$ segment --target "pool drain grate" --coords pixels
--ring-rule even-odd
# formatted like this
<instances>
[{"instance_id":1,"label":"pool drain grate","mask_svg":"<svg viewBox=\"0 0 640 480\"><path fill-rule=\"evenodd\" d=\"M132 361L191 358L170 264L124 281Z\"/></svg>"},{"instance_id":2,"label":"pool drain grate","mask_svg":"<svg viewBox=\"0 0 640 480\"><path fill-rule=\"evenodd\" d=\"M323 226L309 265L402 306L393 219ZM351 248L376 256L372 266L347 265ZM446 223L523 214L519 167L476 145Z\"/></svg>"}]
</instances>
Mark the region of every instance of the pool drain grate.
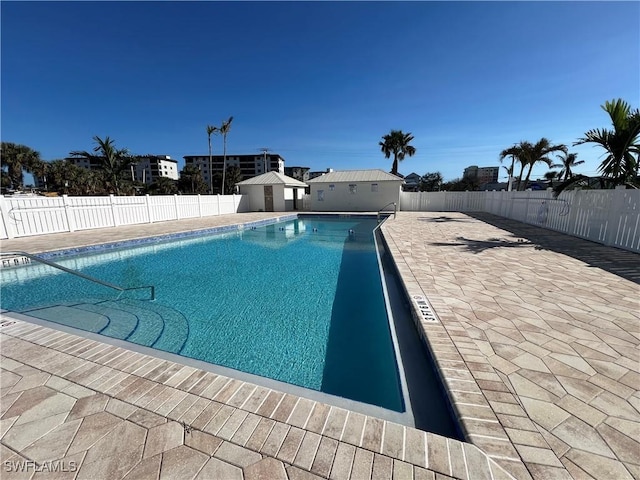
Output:
<instances>
[{"instance_id":1,"label":"pool drain grate","mask_svg":"<svg viewBox=\"0 0 640 480\"><path fill-rule=\"evenodd\" d=\"M412 297L415 304L418 310L421 314L422 318L425 322L436 323L438 322L438 320L426 299L426 298L421 295L413 295Z\"/></svg>"}]
</instances>

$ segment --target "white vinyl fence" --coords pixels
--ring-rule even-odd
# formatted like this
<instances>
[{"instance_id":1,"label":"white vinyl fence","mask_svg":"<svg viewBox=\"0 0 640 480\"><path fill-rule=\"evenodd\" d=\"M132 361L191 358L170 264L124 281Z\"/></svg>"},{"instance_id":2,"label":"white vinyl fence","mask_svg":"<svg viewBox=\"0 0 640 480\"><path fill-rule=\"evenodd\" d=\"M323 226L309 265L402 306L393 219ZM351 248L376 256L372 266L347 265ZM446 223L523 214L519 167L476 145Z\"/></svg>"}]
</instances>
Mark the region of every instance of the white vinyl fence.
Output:
<instances>
[{"instance_id":1,"label":"white vinyl fence","mask_svg":"<svg viewBox=\"0 0 640 480\"><path fill-rule=\"evenodd\" d=\"M640 253L640 190L577 190L563 192L556 200L551 191L497 192L400 192L400 211L435 211L486 212L612 246ZM168 195L163 196L43 197L0 197L0 235L2 239L115 226L157 222L244 212L248 210L248 199L241 195ZM308 197L303 198L303 210L308 210Z\"/></svg>"},{"instance_id":2,"label":"white vinyl fence","mask_svg":"<svg viewBox=\"0 0 640 480\"><path fill-rule=\"evenodd\" d=\"M246 211L248 203L246 196L240 195L174 195L152 196L111 196L96 197L0 197L0 211L2 215L0 226L0 239L12 238L60 232L65 232L123 225L139 224L236 213Z\"/></svg>"},{"instance_id":3,"label":"white vinyl fence","mask_svg":"<svg viewBox=\"0 0 640 480\"><path fill-rule=\"evenodd\" d=\"M486 212L600 243L640 253L640 190L629 190L620 188L613 190L575 190L563 192L558 198L554 198L551 191L497 192L402 192L400 199L400 211L433 211Z\"/></svg>"}]
</instances>

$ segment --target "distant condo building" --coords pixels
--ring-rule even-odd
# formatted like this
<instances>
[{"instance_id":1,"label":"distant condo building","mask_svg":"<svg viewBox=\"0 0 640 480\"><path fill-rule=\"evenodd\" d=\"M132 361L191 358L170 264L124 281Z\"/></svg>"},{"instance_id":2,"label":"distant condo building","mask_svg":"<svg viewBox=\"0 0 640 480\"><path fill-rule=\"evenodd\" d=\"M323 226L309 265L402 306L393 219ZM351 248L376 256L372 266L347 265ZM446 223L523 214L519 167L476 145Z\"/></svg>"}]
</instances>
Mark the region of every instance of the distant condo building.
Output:
<instances>
[{"instance_id":1,"label":"distant condo building","mask_svg":"<svg viewBox=\"0 0 640 480\"><path fill-rule=\"evenodd\" d=\"M169 155L144 155L136 157L136 162L133 166L132 171L132 177L138 182L149 184L154 182L161 177L166 177L174 180L178 180L178 171L177 160L173 160ZM102 169L100 159L90 159L75 157L68 157L65 160L79 167L91 170L99 170Z\"/></svg>"},{"instance_id":2,"label":"distant condo building","mask_svg":"<svg viewBox=\"0 0 640 480\"><path fill-rule=\"evenodd\" d=\"M234 166L239 167L242 175L242 181L271 171L285 174L284 160L279 154L249 154L247 155L227 155L226 160L226 164L227 168ZM189 155L183 157L185 160L185 166L196 166L201 172L205 183L209 185L210 179L210 171L223 173L223 155L211 155L212 165L211 171L209 165L209 155Z\"/></svg>"},{"instance_id":3,"label":"distant condo building","mask_svg":"<svg viewBox=\"0 0 640 480\"><path fill-rule=\"evenodd\" d=\"M489 183L495 183L498 181L499 167L486 167L470 166L464 169L463 178L474 181L480 186Z\"/></svg>"},{"instance_id":4,"label":"distant condo building","mask_svg":"<svg viewBox=\"0 0 640 480\"><path fill-rule=\"evenodd\" d=\"M332 173L334 170L332 168L328 168L324 171L320 171L308 172L308 180L310 180L321 176L327 173Z\"/></svg>"},{"instance_id":5,"label":"distant condo building","mask_svg":"<svg viewBox=\"0 0 640 480\"><path fill-rule=\"evenodd\" d=\"M162 176L174 180L178 180L178 169L177 160L173 160L167 155L151 155L149 156L141 157L135 167L135 171L136 181L148 184L152 183Z\"/></svg>"},{"instance_id":6,"label":"distant condo building","mask_svg":"<svg viewBox=\"0 0 640 480\"><path fill-rule=\"evenodd\" d=\"M296 167L284 167L284 174L288 176L298 180L302 182L306 182L309 178L309 173L310 167L300 167L294 166Z\"/></svg>"}]
</instances>

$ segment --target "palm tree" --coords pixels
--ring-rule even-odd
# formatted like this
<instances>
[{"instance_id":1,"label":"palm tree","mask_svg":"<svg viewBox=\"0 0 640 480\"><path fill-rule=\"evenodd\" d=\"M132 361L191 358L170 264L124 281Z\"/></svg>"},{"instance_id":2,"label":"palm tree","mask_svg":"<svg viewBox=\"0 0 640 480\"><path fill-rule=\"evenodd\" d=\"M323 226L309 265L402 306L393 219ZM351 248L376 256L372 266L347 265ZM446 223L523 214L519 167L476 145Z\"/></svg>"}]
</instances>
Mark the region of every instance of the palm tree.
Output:
<instances>
[{"instance_id":1,"label":"palm tree","mask_svg":"<svg viewBox=\"0 0 640 480\"><path fill-rule=\"evenodd\" d=\"M158 177L155 181L148 186L146 190L149 194L156 195L167 195L174 194L178 193L177 181L167 177Z\"/></svg>"},{"instance_id":2,"label":"palm tree","mask_svg":"<svg viewBox=\"0 0 640 480\"><path fill-rule=\"evenodd\" d=\"M49 169L49 163L38 159L32 162L29 168L30 173L36 178L44 183L45 192L48 190L47 185L47 173Z\"/></svg>"},{"instance_id":3,"label":"palm tree","mask_svg":"<svg viewBox=\"0 0 640 480\"><path fill-rule=\"evenodd\" d=\"M211 135L218 133L219 130L218 127L207 125L206 129L208 137L209 159L209 190L212 195L213 193L213 180L212 157Z\"/></svg>"},{"instance_id":4,"label":"palm tree","mask_svg":"<svg viewBox=\"0 0 640 480\"><path fill-rule=\"evenodd\" d=\"M115 142L107 136L104 140L97 136L92 138L96 144L91 153L86 151L73 151L69 154L74 157L84 158L99 164L101 169L105 175L107 183L111 185L117 195L120 195L124 175L135 161L126 148L118 149L115 146Z\"/></svg>"},{"instance_id":5,"label":"palm tree","mask_svg":"<svg viewBox=\"0 0 640 480\"><path fill-rule=\"evenodd\" d=\"M187 193L197 194L210 192L211 185L207 186L203 178L201 170L194 165L185 165L180 174L178 185L179 190L183 193Z\"/></svg>"},{"instance_id":6,"label":"palm tree","mask_svg":"<svg viewBox=\"0 0 640 480\"><path fill-rule=\"evenodd\" d=\"M223 161L222 184L222 194L225 195L225 183L226 161L226 139L227 135L230 130L232 121L233 121L233 116L230 116L226 123L224 120L219 130L220 133L223 137Z\"/></svg>"},{"instance_id":7,"label":"palm tree","mask_svg":"<svg viewBox=\"0 0 640 480\"><path fill-rule=\"evenodd\" d=\"M508 185L508 191L511 191L513 187L513 175L515 163L519 156L520 152L519 146L515 145L511 147L504 150L500 153L499 160L501 164L506 157L511 157L511 163L510 167L504 167L507 171L509 176Z\"/></svg>"},{"instance_id":8,"label":"palm tree","mask_svg":"<svg viewBox=\"0 0 640 480\"><path fill-rule=\"evenodd\" d=\"M528 164L528 157L526 156L526 152L532 150L533 146L530 142L524 141L520 141L519 143L509 148L502 151L500 155L500 159L501 161L508 156L512 156L512 166L506 170L511 171L510 176L513 176L516 160L520 165L520 171L516 180L516 190L520 190L520 186L522 183L522 178L525 168ZM513 190L513 183L511 183L511 190Z\"/></svg>"},{"instance_id":9,"label":"palm tree","mask_svg":"<svg viewBox=\"0 0 640 480\"><path fill-rule=\"evenodd\" d=\"M239 182L243 179L242 173L240 168L236 166L230 166L227 172L225 190L228 192L234 192L235 184Z\"/></svg>"},{"instance_id":10,"label":"palm tree","mask_svg":"<svg viewBox=\"0 0 640 480\"><path fill-rule=\"evenodd\" d=\"M560 179L562 172L560 172L553 170L549 170L551 171L547 171L544 175L545 180L552 184L553 180Z\"/></svg>"},{"instance_id":11,"label":"palm tree","mask_svg":"<svg viewBox=\"0 0 640 480\"><path fill-rule=\"evenodd\" d=\"M572 167L585 163L584 159L579 161L578 162L576 153L565 153L562 155L555 155L560 161L560 163L553 164L551 167L562 167L562 169L558 175L558 179L565 181L573 177Z\"/></svg>"},{"instance_id":12,"label":"palm tree","mask_svg":"<svg viewBox=\"0 0 640 480\"><path fill-rule=\"evenodd\" d=\"M632 110L629 104L621 99L608 101L600 107L609 114L614 129L592 129L585 133L585 137L579 139L573 145L578 145L586 143L593 143L605 149L607 155L598 168L603 176L612 179L614 184L619 185L627 183L636 183L635 178L638 174L640 150L640 109Z\"/></svg>"},{"instance_id":13,"label":"palm tree","mask_svg":"<svg viewBox=\"0 0 640 480\"><path fill-rule=\"evenodd\" d=\"M520 155L522 164L528 166L528 170L524 181L525 182L518 188L524 190L528 184L531 172L536 163L544 163L550 167L554 162L549 158L549 154L555 152L562 152L567 153L567 148L564 144L552 145L549 140L543 137L536 144L532 144L529 142L520 142L521 151Z\"/></svg>"},{"instance_id":14,"label":"palm tree","mask_svg":"<svg viewBox=\"0 0 640 480\"><path fill-rule=\"evenodd\" d=\"M33 150L28 146L7 142L2 142L0 149L2 167L6 166L8 171L8 175L13 189L20 190L23 188L23 170L31 172L38 169L41 162L39 152Z\"/></svg>"},{"instance_id":15,"label":"palm tree","mask_svg":"<svg viewBox=\"0 0 640 480\"><path fill-rule=\"evenodd\" d=\"M405 133L400 130L391 130L390 133L382 137L383 141L379 142L379 146L381 147L381 152L385 154L385 158L390 158L392 153L394 158L391 174L398 175L398 162L403 160L406 155L413 156L416 152L416 148L410 145L410 142L415 138L409 133Z\"/></svg>"}]
</instances>

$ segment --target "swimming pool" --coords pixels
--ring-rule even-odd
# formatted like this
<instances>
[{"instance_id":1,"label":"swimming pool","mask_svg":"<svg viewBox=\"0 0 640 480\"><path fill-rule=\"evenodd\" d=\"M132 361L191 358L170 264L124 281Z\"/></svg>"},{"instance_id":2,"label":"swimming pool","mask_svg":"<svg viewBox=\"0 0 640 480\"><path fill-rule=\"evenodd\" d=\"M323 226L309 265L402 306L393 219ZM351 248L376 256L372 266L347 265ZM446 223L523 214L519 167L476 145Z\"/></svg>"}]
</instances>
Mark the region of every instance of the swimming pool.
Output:
<instances>
[{"instance_id":1,"label":"swimming pool","mask_svg":"<svg viewBox=\"0 0 640 480\"><path fill-rule=\"evenodd\" d=\"M306 217L229 233L177 240L58 260L61 264L115 284L130 286L155 284L157 301L140 300L141 291L115 301L112 292L103 287L41 265L2 270L2 308L169 352L400 412L404 405L372 232L377 220L355 216L348 218L320 218Z\"/></svg>"}]
</instances>

